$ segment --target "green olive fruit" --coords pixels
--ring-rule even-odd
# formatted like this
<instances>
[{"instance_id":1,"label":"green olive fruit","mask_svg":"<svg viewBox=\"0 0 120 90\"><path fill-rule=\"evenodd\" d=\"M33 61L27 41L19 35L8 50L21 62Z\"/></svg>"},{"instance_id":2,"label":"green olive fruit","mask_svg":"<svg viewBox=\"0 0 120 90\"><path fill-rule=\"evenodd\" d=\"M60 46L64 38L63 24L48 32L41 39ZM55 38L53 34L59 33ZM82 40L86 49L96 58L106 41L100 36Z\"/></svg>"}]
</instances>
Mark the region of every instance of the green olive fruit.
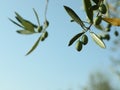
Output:
<instances>
[{"instance_id":1,"label":"green olive fruit","mask_svg":"<svg viewBox=\"0 0 120 90\"><path fill-rule=\"evenodd\" d=\"M46 30L41 36L41 41L44 41L48 36L48 32Z\"/></svg>"},{"instance_id":2,"label":"green olive fruit","mask_svg":"<svg viewBox=\"0 0 120 90\"><path fill-rule=\"evenodd\" d=\"M50 25L49 24L48 20L45 20L44 24L46 28Z\"/></svg>"},{"instance_id":3,"label":"green olive fruit","mask_svg":"<svg viewBox=\"0 0 120 90\"><path fill-rule=\"evenodd\" d=\"M107 40L110 40L110 35L108 34L106 34L104 38Z\"/></svg>"},{"instance_id":4,"label":"green olive fruit","mask_svg":"<svg viewBox=\"0 0 120 90\"><path fill-rule=\"evenodd\" d=\"M88 42L88 38L87 35L84 34L81 39L81 41L85 46Z\"/></svg>"},{"instance_id":5,"label":"green olive fruit","mask_svg":"<svg viewBox=\"0 0 120 90\"><path fill-rule=\"evenodd\" d=\"M48 36L48 32L46 30L43 34L43 37L47 38Z\"/></svg>"},{"instance_id":6,"label":"green olive fruit","mask_svg":"<svg viewBox=\"0 0 120 90\"><path fill-rule=\"evenodd\" d=\"M111 29L110 28L106 28L105 30L106 32L110 32Z\"/></svg>"},{"instance_id":7,"label":"green olive fruit","mask_svg":"<svg viewBox=\"0 0 120 90\"><path fill-rule=\"evenodd\" d=\"M40 34L43 28L42 26L38 26L37 30Z\"/></svg>"},{"instance_id":8,"label":"green olive fruit","mask_svg":"<svg viewBox=\"0 0 120 90\"><path fill-rule=\"evenodd\" d=\"M110 32L112 25L108 23L105 30L106 32Z\"/></svg>"},{"instance_id":9,"label":"green olive fruit","mask_svg":"<svg viewBox=\"0 0 120 90\"><path fill-rule=\"evenodd\" d=\"M76 47L75 45L77 51L81 51L82 49L82 43L79 39L76 43Z\"/></svg>"},{"instance_id":10,"label":"green olive fruit","mask_svg":"<svg viewBox=\"0 0 120 90\"><path fill-rule=\"evenodd\" d=\"M118 33L120 32L116 31L114 32L115 36L118 36L120 34Z\"/></svg>"},{"instance_id":11,"label":"green olive fruit","mask_svg":"<svg viewBox=\"0 0 120 90\"><path fill-rule=\"evenodd\" d=\"M45 39L46 38L42 36L41 39L41 41L44 41Z\"/></svg>"},{"instance_id":12,"label":"green olive fruit","mask_svg":"<svg viewBox=\"0 0 120 90\"><path fill-rule=\"evenodd\" d=\"M95 26L96 25L99 25L101 23L102 19L102 17L101 16L97 16L94 21Z\"/></svg>"},{"instance_id":13,"label":"green olive fruit","mask_svg":"<svg viewBox=\"0 0 120 90\"><path fill-rule=\"evenodd\" d=\"M107 11L107 9L105 5L106 4L102 4L99 8L100 12L103 14L105 14Z\"/></svg>"}]
</instances>

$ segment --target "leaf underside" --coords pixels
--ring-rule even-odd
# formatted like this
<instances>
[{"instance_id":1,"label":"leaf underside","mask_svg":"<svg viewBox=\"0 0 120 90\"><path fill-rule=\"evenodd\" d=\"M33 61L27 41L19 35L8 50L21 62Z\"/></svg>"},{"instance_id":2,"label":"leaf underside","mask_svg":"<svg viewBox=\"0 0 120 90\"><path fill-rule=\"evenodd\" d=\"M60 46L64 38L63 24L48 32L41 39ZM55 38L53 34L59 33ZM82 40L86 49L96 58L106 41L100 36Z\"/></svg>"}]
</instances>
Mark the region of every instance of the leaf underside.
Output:
<instances>
[{"instance_id":1,"label":"leaf underside","mask_svg":"<svg viewBox=\"0 0 120 90\"><path fill-rule=\"evenodd\" d=\"M90 34L94 42L102 48L106 48L105 44L104 43L94 32L90 32Z\"/></svg>"}]
</instances>

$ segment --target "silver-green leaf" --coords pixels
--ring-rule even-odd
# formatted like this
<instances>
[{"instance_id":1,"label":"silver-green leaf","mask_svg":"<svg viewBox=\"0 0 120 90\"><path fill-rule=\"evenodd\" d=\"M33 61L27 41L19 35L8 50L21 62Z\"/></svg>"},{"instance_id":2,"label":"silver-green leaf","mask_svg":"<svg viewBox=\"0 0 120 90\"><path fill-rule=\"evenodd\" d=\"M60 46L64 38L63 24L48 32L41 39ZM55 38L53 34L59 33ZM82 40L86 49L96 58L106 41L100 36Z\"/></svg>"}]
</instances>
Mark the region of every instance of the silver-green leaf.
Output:
<instances>
[{"instance_id":1,"label":"silver-green leaf","mask_svg":"<svg viewBox=\"0 0 120 90\"><path fill-rule=\"evenodd\" d=\"M41 40L41 38L40 36L33 46L28 52L26 55L28 55L33 51L35 50Z\"/></svg>"},{"instance_id":2,"label":"silver-green leaf","mask_svg":"<svg viewBox=\"0 0 120 90\"><path fill-rule=\"evenodd\" d=\"M101 47L102 48L106 48L106 46L102 40L93 32L90 32L90 34L95 43Z\"/></svg>"}]
</instances>

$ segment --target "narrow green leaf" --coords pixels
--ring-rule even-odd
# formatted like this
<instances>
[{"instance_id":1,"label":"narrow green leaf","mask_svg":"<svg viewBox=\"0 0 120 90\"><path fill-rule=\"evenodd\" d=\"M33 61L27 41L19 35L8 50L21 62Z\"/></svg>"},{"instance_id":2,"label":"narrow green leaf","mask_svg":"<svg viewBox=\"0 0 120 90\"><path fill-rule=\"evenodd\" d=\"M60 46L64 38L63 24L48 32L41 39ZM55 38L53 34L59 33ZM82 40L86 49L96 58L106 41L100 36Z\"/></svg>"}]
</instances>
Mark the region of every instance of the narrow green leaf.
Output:
<instances>
[{"instance_id":1,"label":"narrow green leaf","mask_svg":"<svg viewBox=\"0 0 120 90\"><path fill-rule=\"evenodd\" d=\"M91 8L92 7L91 0L83 0L84 8L87 16L91 23L93 23L93 10L89 8Z\"/></svg>"},{"instance_id":2,"label":"narrow green leaf","mask_svg":"<svg viewBox=\"0 0 120 90\"><path fill-rule=\"evenodd\" d=\"M33 8L34 13L36 17L39 27L40 26L40 22L39 17L35 9Z\"/></svg>"},{"instance_id":3,"label":"narrow green leaf","mask_svg":"<svg viewBox=\"0 0 120 90\"><path fill-rule=\"evenodd\" d=\"M26 55L26 56L30 54L31 52L35 50L39 43L41 39L41 38L40 36L33 46L28 52Z\"/></svg>"},{"instance_id":4,"label":"narrow green leaf","mask_svg":"<svg viewBox=\"0 0 120 90\"><path fill-rule=\"evenodd\" d=\"M82 33L79 33L72 38L69 42L68 46L71 46L81 35L85 32L80 32Z\"/></svg>"},{"instance_id":5,"label":"narrow green leaf","mask_svg":"<svg viewBox=\"0 0 120 90\"><path fill-rule=\"evenodd\" d=\"M90 32L90 34L95 43L101 47L102 48L106 48L106 47L104 43L94 32Z\"/></svg>"},{"instance_id":6,"label":"narrow green leaf","mask_svg":"<svg viewBox=\"0 0 120 90\"><path fill-rule=\"evenodd\" d=\"M38 26L29 21L24 19L25 21L29 23L35 28L39 27Z\"/></svg>"},{"instance_id":7,"label":"narrow green leaf","mask_svg":"<svg viewBox=\"0 0 120 90\"><path fill-rule=\"evenodd\" d=\"M17 18L20 23L22 24L23 20L24 21L23 17L21 17L16 11L15 13Z\"/></svg>"},{"instance_id":8,"label":"narrow green leaf","mask_svg":"<svg viewBox=\"0 0 120 90\"><path fill-rule=\"evenodd\" d=\"M38 26L29 21L24 19L24 21L25 21L31 24L31 26L32 24L34 28L37 28ZM18 17L14 17L19 21L22 25L22 23L19 19Z\"/></svg>"},{"instance_id":9,"label":"narrow green leaf","mask_svg":"<svg viewBox=\"0 0 120 90\"><path fill-rule=\"evenodd\" d=\"M24 28L24 27L13 20L9 18L8 18L11 22L22 28Z\"/></svg>"},{"instance_id":10,"label":"narrow green leaf","mask_svg":"<svg viewBox=\"0 0 120 90\"><path fill-rule=\"evenodd\" d=\"M67 12L71 17L74 21L75 21L83 28L85 26L82 21L76 13L70 8L66 6L64 6L64 7Z\"/></svg>"},{"instance_id":11,"label":"narrow green leaf","mask_svg":"<svg viewBox=\"0 0 120 90\"><path fill-rule=\"evenodd\" d=\"M27 30L17 30L16 32L20 34L31 35L29 34L34 34L36 32L32 32Z\"/></svg>"},{"instance_id":12,"label":"narrow green leaf","mask_svg":"<svg viewBox=\"0 0 120 90\"><path fill-rule=\"evenodd\" d=\"M22 24L22 23L18 17L16 15L15 18L16 18L18 22Z\"/></svg>"},{"instance_id":13,"label":"narrow green leaf","mask_svg":"<svg viewBox=\"0 0 120 90\"><path fill-rule=\"evenodd\" d=\"M35 32L33 24L26 20L23 21L25 22L22 22L26 30L33 32Z\"/></svg>"},{"instance_id":14,"label":"narrow green leaf","mask_svg":"<svg viewBox=\"0 0 120 90\"><path fill-rule=\"evenodd\" d=\"M30 21L26 20L20 16L17 12L14 13L17 15L16 18L24 27L26 30L33 32L36 32L34 30L34 26L33 25Z\"/></svg>"}]
</instances>

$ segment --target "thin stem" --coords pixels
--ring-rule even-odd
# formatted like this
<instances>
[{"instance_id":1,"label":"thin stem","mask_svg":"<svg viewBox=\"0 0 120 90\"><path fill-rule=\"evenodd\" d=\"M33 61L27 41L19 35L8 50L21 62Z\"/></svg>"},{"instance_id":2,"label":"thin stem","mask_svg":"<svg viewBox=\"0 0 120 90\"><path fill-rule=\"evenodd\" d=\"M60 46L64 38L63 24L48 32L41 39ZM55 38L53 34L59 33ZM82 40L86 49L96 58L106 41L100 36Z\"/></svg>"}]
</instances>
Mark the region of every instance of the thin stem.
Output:
<instances>
[{"instance_id":1,"label":"thin stem","mask_svg":"<svg viewBox=\"0 0 120 90\"><path fill-rule=\"evenodd\" d=\"M35 14L38 24L39 27L40 25L40 21L37 13L35 9L33 7L33 10Z\"/></svg>"},{"instance_id":2,"label":"thin stem","mask_svg":"<svg viewBox=\"0 0 120 90\"><path fill-rule=\"evenodd\" d=\"M45 20L47 20L47 16L46 18L47 13L48 5L49 0L46 0L45 10L44 14L45 18Z\"/></svg>"}]
</instances>

